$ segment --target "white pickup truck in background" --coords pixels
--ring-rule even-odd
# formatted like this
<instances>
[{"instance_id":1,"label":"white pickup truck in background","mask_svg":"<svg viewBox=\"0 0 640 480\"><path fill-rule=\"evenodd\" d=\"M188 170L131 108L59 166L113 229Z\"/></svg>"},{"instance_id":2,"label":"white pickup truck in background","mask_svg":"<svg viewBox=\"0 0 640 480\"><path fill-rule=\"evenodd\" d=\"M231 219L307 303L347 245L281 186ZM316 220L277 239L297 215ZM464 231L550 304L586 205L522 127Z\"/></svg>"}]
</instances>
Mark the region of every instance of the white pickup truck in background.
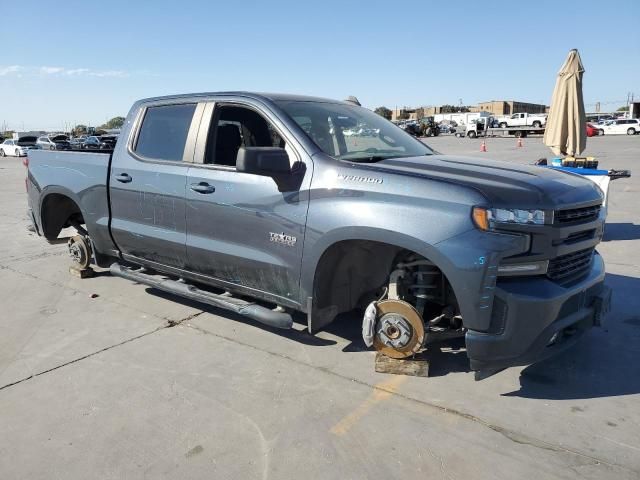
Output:
<instances>
[{"instance_id":1,"label":"white pickup truck in background","mask_svg":"<svg viewBox=\"0 0 640 480\"><path fill-rule=\"evenodd\" d=\"M541 114L515 113L515 114L498 117L499 127L504 128L516 126L531 126L537 128L545 126L547 119L547 114Z\"/></svg>"}]
</instances>

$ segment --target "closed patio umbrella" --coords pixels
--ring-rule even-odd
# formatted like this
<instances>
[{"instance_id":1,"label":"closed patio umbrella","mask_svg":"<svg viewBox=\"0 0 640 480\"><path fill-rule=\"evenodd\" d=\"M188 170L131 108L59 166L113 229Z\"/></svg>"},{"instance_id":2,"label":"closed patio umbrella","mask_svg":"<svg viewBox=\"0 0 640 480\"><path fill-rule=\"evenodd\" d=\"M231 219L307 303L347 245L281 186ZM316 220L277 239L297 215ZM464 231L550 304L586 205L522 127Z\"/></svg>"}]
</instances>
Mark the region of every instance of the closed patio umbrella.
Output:
<instances>
[{"instance_id":1,"label":"closed patio umbrella","mask_svg":"<svg viewBox=\"0 0 640 480\"><path fill-rule=\"evenodd\" d=\"M586 121L582 90L582 78L584 70L578 51L572 49L559 72L554 90L543 141L552 150L555 155L564 155L573 156L578 155L586 148Z\"/></svg>"}]
</instances>

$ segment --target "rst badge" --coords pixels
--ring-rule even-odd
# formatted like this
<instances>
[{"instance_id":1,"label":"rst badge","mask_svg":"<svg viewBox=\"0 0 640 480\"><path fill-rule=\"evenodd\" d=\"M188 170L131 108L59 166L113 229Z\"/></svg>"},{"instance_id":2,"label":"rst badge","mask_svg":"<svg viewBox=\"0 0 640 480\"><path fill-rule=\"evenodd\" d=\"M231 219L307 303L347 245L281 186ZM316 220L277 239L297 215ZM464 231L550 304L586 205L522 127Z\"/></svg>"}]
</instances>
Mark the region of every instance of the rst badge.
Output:
<instances>
[{"instance_id":1,"label":"rst badge","mask_svg":"<svg viewBox=\"0 0 640 480\"><path fill-rule=\"evenodd\" d=\"M272 242L277 243L288 246L295 246L297 239L295 236L287 235L284 232L280 233L269 232L270 240Z\"/></svg>"}]
</instances>

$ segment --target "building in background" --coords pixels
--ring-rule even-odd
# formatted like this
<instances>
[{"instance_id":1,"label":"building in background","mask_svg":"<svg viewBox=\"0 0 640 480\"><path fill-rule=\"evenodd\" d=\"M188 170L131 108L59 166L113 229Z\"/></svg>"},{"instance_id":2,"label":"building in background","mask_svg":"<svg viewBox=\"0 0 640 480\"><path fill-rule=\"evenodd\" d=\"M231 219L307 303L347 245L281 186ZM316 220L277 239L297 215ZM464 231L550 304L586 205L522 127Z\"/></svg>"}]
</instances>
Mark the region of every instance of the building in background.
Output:
<instances>
[{"instance_id":1,"label":"building in background","mask_svg":"<svg viewBox=\"0 0 640 480\"><path fill-rule=\"evenodd\" d=\"M467 112L471 111L470 107L463 106L461 110L459 110L455 107L451 105L443 105L439 106L424 106L413 108L409 108L407 107L392 109L392 114L391 121L406 120L419 120L423 118L445 113L450 113Z\"/></svg>"},{"instance_id":2,"label":"building in background","mask_svg":"<svg viewBox=\"0 0 640 480\"><path fill-rule=\"evenodd\" d=\"M494 100L486 102L481 102L474 106L462 107L460 113L469 112L476 113L485 112L494 116L505 115L510 115L516 113L548 113L549 107L545 105L509 100ZM406 107L392 109L391 121L408 120L418 120L428 116L434 116L439 114L452 113L458 113L454 106L450 105L442 105L440 106L425 106L413 108Z\"/></svg>"},{"instance_id":3,"label":"building in background","mask_svg":"<svg viewBox=\"0 0 640 480\"><path fill-rule=\"evenodd\" d=\"M509 100L491 100L493 101L482 102L478 103L476 107L472 107L471 111L478 112L485 111L490 113L495 116L502 115L510 115L516 113L528 113L532 114L541 113L547 113L549 108L545 105Z\"/></svg>"}]
</instances>

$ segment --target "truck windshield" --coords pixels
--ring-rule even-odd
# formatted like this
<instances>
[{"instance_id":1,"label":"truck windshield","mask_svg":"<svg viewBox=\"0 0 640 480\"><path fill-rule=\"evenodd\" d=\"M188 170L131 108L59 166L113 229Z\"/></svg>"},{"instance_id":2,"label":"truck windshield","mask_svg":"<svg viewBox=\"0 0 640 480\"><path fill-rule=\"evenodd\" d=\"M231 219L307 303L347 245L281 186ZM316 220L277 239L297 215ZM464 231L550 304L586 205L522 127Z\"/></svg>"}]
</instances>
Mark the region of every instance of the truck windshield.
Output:
<instances>
[{"instance_id":1,"label":"truck windshield","mask_svg":"<svg viewBox=\"0 0 640 480\"><path fill-rule=\"evenodd\" d=\"M434 153L430 148L387 120L370 110L353 105L308 101L278 101L278 105L298 124L322 151L337 159L359 162L373 162L393 158L430 155Z\"/></svg>"}]
</instances>

